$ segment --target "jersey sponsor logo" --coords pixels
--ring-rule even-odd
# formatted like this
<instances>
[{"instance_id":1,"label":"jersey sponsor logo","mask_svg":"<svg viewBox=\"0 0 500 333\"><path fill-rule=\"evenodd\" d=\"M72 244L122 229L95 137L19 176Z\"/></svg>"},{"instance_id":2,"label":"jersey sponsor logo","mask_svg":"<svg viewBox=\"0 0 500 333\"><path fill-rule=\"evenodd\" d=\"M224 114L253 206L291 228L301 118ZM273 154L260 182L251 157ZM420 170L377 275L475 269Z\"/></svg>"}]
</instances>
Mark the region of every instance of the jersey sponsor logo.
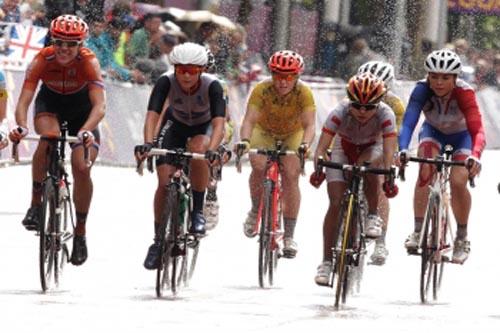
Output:
<instances>
[{"instance_id":1,"label":"jersey sponsor logo","mask_svg":"<svg viewBox=\"0 0 500 333\"><path fill-rule=\"evenodd\" d=\"M196 97L196 101L197 105L202 106L204 106L204 102L202 97L201 95L197 95Z\"/></svg>"}]
</instances>

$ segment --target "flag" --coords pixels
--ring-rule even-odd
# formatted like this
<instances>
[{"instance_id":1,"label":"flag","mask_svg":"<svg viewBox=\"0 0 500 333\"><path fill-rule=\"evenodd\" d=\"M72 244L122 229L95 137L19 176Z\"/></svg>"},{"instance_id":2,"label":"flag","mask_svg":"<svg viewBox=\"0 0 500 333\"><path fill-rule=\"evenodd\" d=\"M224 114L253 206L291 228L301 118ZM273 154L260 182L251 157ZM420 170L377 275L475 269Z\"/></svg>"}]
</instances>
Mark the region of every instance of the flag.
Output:
<instances>
[{"instance_id":1,"label":"flag","mask_svg":"<svg viewBox=\"0 0 500 333\"><path fill-rule=\"evenodd\" d=\"M34 57L44 46L48 29L41 27L29 25L16 24L11 27L9 44L8 57L11 60L30 62Z\"/></svg>"}]
</instances>

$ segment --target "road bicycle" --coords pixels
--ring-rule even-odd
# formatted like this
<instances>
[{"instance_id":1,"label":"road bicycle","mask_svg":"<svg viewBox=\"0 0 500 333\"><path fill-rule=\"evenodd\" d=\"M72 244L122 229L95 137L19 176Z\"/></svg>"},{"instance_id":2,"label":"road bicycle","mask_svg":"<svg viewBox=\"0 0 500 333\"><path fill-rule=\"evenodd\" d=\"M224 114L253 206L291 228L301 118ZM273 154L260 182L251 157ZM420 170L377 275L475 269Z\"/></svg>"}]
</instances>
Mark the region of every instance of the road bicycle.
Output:
<instances>
[{"instance_id":1,"label":"road bicycle","mask_svg":"<svg viewBox=\"0 0 500 333\"><path fill-rule=\"evenodd\" d=\"M332 249L332 262L333 272L329 286L333 288L336 280L335 293L335 301L334 305L335 309L339 308L340 303L345 304L348 293L355 287L359 290L359 286L362 278L365 259L367 251L367 237L364 231L367 213L367 206L364 198L363 185L363 177L367 174L385 175L392 185L395 177L395 168L387 169L373 168L366 165L355 165L332 162L319 157L316 172L322 172L323 167L335 169L343 171L345 179L348 179L348 184L342 199L340 211L338 217L338 236Z\"/></svg>"},{"instance_id":2,"label":"road bicycle","mask_svg":"<svg viewBox=\"0 0 500 333\"><path fill-rule=\"evenodd\" d=\"M298 155L301 162L301 167L303 167L304 155L292 150L286 150L281 141L277 141L275 149L250 149L248 153L250 155L256 154L267 156L265 176L263 184L263 189L259 206L254 232L259 235L258 270L258 275L259 285L262 289L268 286L273 286L275 274L277 270L278 261L282 255L283 243L282 191L281 182L281 171L282 167L281 158L288 155ZM238 172L241 172L241 152L237 152L236 157L236 164Z\"/></svg>"},{"instance_id":3,"label":"road bicycle","mask_svg":"<svg viewBox=\"0 0 500 333\"><path fill-rule=\"evenodd\" d=\"M432 298L436 302L441 287L444 269L444 263L452 261L449 255L453 251L452 244L454 232L450 219L450 199L449 184L450 170L452 166L468 167L464 161L455 161L451 160L453 148L449 145L445 145L444 154L431 158L410 157L405 154L400 155L401 165L399 172L399 177L403 182L405 179L405 169L407 162L415 162L433 165L436 171L432 181L429 187L429 194L421 232L419 241L416 249L408 249L409 255L417 255L421 257L420 285L420 298L422 303L426 303L429 300L432 289ZM473 178L469 178L469 183L471 187L475 187Z\"/></svg>"},{"instance_id":4,"label":"road bicycle","mask_svg":"<svg viewBox=\"0 0 500 333\"><path fill-rule=\"evenodd\" d=\"M162 297L166 289L170 289L173 295L177 294L181 286L187 286L193 275L199 253L200 241L202 236L189 233L190 219L192 208L192 193L189 175L189 163L191 159L202 160L207 160L206 154L186 152L183 148L174 150L154 148L148 153L148 169L152 171L151 157L158 156L168 156L173 160L169 163L174 166L176 170L167 186L165 204L162 215L165 228L162 233L160 265L157 270L156 279L156 297ZM137 171L142 175L142 162L139 161Z\"/></svg>"},{"instance_id":5,"label":"road bicycle","mask_svg":"<svg viewBox=\"0 0 500 333\"><path fill-rule=\"evenodd\" d=\"M41 287L44 292L59 285L65 265L70 259L69 242L72 238L75 225L74 213L71 202L70 183L66 169L65 152L66 143L71 144L80 142L80 138L67 135L67 122L62 122L60 135L28 135L22 140L37 141L45 141L49 143L47 150L47 175L42 184L42 200L39 218L40 224L36 234L39 238L39 267ZM14 160L18 162L18 143L14 142L12 152ZM84 148L84 157L88 164L88 149Z\"/></svg>"}]
</instances>

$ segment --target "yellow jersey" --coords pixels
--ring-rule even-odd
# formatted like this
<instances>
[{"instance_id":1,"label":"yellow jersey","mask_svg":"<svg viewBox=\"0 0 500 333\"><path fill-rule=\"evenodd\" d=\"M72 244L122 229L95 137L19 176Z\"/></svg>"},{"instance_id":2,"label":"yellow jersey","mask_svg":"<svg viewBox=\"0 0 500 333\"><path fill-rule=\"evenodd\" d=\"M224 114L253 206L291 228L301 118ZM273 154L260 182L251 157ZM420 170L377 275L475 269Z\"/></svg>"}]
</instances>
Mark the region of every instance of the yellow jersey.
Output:
<instances>
[{"instance_id":1,"label":"yellow jersey","mask_svg":"<svg viewBox=\"0 0 500 333\"><path fill-rule=\"evenodd\" d=\"M396 127L398 132L399 132L402 122L405 110L405 107L402 100L396 95L390 91L388 91L384 97L383 102L390 106L394 113L396 117Z\"/></svg>"},{"instance_id":2,"label":"yellow jersey","mask_svg":"<svg viewBox=\"0 0 500 333\"><path fill-rule=\"evenodd\" d=\"M283 139L292 134L302 129L301 118L302 113L308 108L313 112L316 110L312 91L304 82L298 80L293 90L285 96L281 96L276 92L271 78L260 82L254 87L249 98L248 104L254 106L259 112L259 118L256 124L270 135L278 139Z\"/></svg>"}]
</instances>

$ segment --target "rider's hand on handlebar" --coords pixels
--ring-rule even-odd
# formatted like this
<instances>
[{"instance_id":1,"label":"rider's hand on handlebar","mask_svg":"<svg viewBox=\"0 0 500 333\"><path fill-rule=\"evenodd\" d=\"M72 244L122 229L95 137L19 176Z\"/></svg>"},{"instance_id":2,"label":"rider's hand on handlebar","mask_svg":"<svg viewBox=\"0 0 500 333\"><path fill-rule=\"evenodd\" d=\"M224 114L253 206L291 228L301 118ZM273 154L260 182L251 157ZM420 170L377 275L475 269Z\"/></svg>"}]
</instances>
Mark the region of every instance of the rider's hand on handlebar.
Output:
<instances>
[{"instance_id":1,"label":"rider's hand on handlebar","mask_svg":"<svg viewBox=\"0 0 500 333\"><path fill-rule=\"evenodd\" d=\"M407 149L404 149L400 151L396 153L395 152L394 164L398 167L404 166L407 164L409 156L409 153Z\"/></svg>"},{"instance_id":2,"label":"rider's hand on handlebar","mask_svg":"<svg viewBox=\"0 0 500 333\"><path fill-rule=\"evenodd\" d=\"M309 148L309 144L302 142L299 147L297 152L305 158L307 158L309 155L310 150Z\"/></svg>"},{"instance_id":3,"label":"rider's hand on handlebar","mask_svg":"<svg viewBox=\"0 0 500 333\"><path fill-rule=\"evenodd\" d=\"M208 150L205 152L205 156L208 161L210 165L212 165L216 164L220 160L220 156L218 152L212 150Z\"/></svg>"},{"instance_id":4,"label":"rider's hand on handlebar","mask_svg":"<svg viewBox=\"0 0 500 333\"><path fill-rule=\"evenodd\" d=\"M241 156L246 153L250 150L250 141L247 139L243 139L235 144L233 149L236 154L240 156Z\"/></svg>"},{"instance_id":5,"label":"rider's hand on handlebar","mask_svg":"<svg viewBox=\"0 0 500 333\"><path fill-rule=\"evenodd\" d=\"M479 174L481 170L481 164L480 160L476 157L471 155L472 156L468 156L465 161L466 166L469 172L470 177L473 178Z\"/></svg>"},{"instance_id":6,"label":"rider's hand on handlebar","mask_svg":"<svg viewBox=\"0 0 500 333\"><path fill-rule=\"evenodd\" d=\"M315 188L319 188L326 177L326 174L322 171L314 171L311 175L309 180L311 185L315 187Z\"/></svg>"},{"instance_id":7,"label":"rider's hand on handlebar","mask_svg":"<svg viewBox=\"0 0 500 333\"><path fill-rule=\"evenodd\" d=\"M13 142L17 143L26 136L27 136L29 132L28 128L22 127L23 126L18 126L10 131L9 135L9 139Z\"/></svg>"},{"instance_id":8,"label":"rider's hand on handlebar","mask_svg":"<svg viewBox=\"0 0 500 333\"><path fill-rule=\"evenodd\" d=\"M389 180L385 180L382 186L384 192L386 197L388 198L392 198L396 196L398 194L399 190L397 185Z\"/></svg>"},{"instance_id":9,"label":"rider's hand on handlebar","mask_svg":"<svg viewBox=\"0 0 500 333\"><path fill-rule=\"evenodd\" d=\"M87 148L91 147L95 140L95 138L92 132L91 131L82 129L78 132L77 136L82 144Z\"/></svg>"},{"instance_id":10,"label":"rider's hand on handlebar","mask_svg":"<svg viewBox=\"0 0 500 333\"><path fill-rule=\"evenodd\" d=\"M136 158L138 161L142 161L147 158L147 153L150 152L154 145L151 143L148 142L141 145L136 145L134 149L134 154Z\"/></svg>"},{"instance_id":11,"label":"rider's hand on handlebar","mask_svg":"<svg viewBox=\"0 0 500 333\"><path fill-rule=\"evenodd\" d=\"M1 149L5 148L8 144L7 135L6 133L0 130L0 149Z\"/></svg>"}]
</instances>

